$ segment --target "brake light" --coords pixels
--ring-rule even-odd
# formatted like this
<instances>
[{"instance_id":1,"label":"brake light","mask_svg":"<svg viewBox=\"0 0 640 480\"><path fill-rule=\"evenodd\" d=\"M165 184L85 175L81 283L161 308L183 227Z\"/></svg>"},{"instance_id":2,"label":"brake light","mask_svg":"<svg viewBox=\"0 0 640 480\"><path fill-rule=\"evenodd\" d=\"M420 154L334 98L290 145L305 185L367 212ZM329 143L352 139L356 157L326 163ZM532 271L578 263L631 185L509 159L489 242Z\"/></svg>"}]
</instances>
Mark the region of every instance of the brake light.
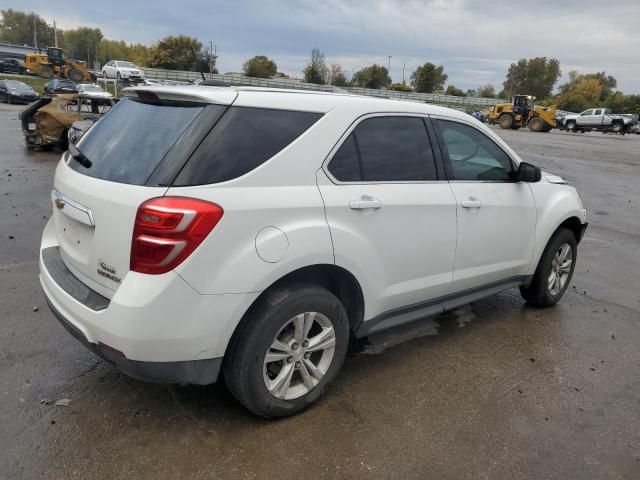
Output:
<instances>
[{"instance_id":1,"label":"brake light","mask_svg":"<svg viewBox=\"0 0 640 480\"><path fill-rule=\"evenodd\" d=\"M160 274L165 273L173 269L181 263L190 255L214 228L223 215L223 209L219 205L201 200L183 197L159 197L144 202L138 209L135 221L132 242L130 265L130 269L137 272L151 274Z\"/></svg>"}]
</instances>

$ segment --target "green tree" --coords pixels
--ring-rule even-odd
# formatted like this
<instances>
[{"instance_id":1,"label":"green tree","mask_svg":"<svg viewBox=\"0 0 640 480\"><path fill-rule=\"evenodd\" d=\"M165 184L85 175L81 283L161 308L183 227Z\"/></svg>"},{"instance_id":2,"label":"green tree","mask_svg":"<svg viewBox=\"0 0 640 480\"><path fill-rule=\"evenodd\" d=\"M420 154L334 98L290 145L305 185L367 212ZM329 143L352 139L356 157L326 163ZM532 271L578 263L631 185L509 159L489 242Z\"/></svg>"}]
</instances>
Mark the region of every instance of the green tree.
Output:
<instances>
[{"instance_id":1,"label":"green tree","mask_svg":"<svg viewBox=\"0 0 640 480\"><path fill-rule=\"evenodd\" d=\"M272 60L263 55L258 55L246 61L243 66L243 71L246 76L260 78L270 78L276 75L277 69L276 63Z\"/></svg>"},{"instance_id":2,"label":"green tree","mask_svg":"<svg viewBox=\"0 0 640 480\"><path fill-rule=\"evenodd\" d=\"M366 88L375 89L380 89L389 86L392 81L389 75L389 73L386 67L374 64L363 68L356 72L353 77L352 82L354 85Z\"/></svg>"},{"instance_id":3,"label":"green tree","mask_svg":"<svg viewBox=\"0 0 640 480\"><path fill-rule=\"evenodd\" d=\"M495 89L493 85L489 84L487 84L480 86L477 90L477 94L479 97L486 98L495 98Z\"/></svg>"},{"instance_id":4,"label":"green tree","mask_svg":"<svg viewBox=\"0 0 640 480\"><path fill-rule=\"evenodd\" d=\"M338 87L347 86L349 83L343 71L342 67L338 64L331 64L329 78L330 76L330 84Z\"/></svg>"},{"instance_id":5,"label":"green tree","mask_svg":"<svg viewBox=\"0 0 640 480\"><path fill-rule=\"evenodd\" d=\"M98 28L78 27L80 28L64 31L64 38L62 46L67 57L86 61L88 66L92 67L93 63L99 58L99 47L103 37L102 31Z\"/></svg>"},{"instance_id":6,"label":"green tree","mask_svg":"<svg viewBox=\"0 0 640 480\"><path fill-rule=\"evenodd\" d=\"M447 95L463 97L466 96L463 90L462 90L458 88L453 85L448 85L448 86L445 91L446 96Z\"/></svg>"},{"instance_id":7,"label":"green tree","mask_svg":"<svg viewBox=\"0 0 640 480\"><path fill-rule=\"evenodd\" d=\"M29 45L34 46L37 38L38 47L43 48L54 45L54 31L53 26L49 25L43 18L34 13L27 13L11 9L0 10L2 18L0 20L0 42L22 45Z\"/></svg>"},{"instance_id":8,"label":"green tree","mask_svg":"<svg viewBox=\"0 0 640 480\"><path fill-rule=\"evenodd\" d=\"M412 90L407 84L403 82L401 83L394 83L389 86L389 90L399 91L404 92L411 92Z\"/></svg>"},{"instance_id":9,"label":"green tree","mask_svg":"<svg viewBox=\"0 0 640 480\"><path fill-rule=\"evenodd\" d=\"M428 62L423 65L418 67L411 75L411 84L416 92L427 93L431 93L442 90L444 84L448 78L448 74L444 73L444 69L443 65L437 66L432 63Z\"/></svg>"},{"instance_id":10,"label":"green tree","mask_svg":"<svg viewBox=\"0 0 640 480\"><path fill-rule=\"evenodd\" d=\"M209 64L210 60L215 66L216 57L209 54L203 47L202 43L195 38L185 35L179 35L175 36L168 36L157 42L152 49L150 57L150 66L175 70L190 71L209 71Z\"/></svg>"},{"instance_id":11,"label":"green tree","mask_svg":"<svg viewBox=\"0 0 640 480\"><path fill-rule=\"evenodd\" d=\"M576 71L571 71L569 74L569 82L560 86L559 89L560 94L570 91L577 82L586 79L593 79L598 81L602 86L602 88L599 100L603 102L611 95L613 94L617 86L617 81L612 75L607 75L605 71L593 73L580 74Z\"/></svg>"},{"instance_id":12,"label":"green tree","mask_svg":"<svg viewBox=\"0 0 640 480\"><path fill-rule=\"evenodd\" d=\"M555 98L559 109L570 111L579 112L591 107L601 106L600 98L602 93L603 86L599 79L591 77L592 78L577 78L570 82L571 86L567 88L560 94Z\"/></svg>"},{"instance_id":13,"label":"green tree","mask_svg":"<svg viewBox=\"0 0 640 480\"><path fill-rule=\"evenodd\" d=\"M308 83L322 84L326 84L329 74L329 72L325 62L325 56L316 46L312 51L310 62L306 66L303 71L304 77L304 81Z\"/></svg>"},{"instance_id":14,"label":"green tree","mask_svg":"<svg viewBox=\"0 0 640 480\"><path fill-rule=\"evenodd\" d=\"M504 90L509 97L518 94L527 94L532 95L539 99L543 99L551 96L553 88L561 74L559 61L556 58L537 57L529 59L523 58L517 62L511 64L508 70L505 81L503 82Z\"/></svg>"}]
</instances>

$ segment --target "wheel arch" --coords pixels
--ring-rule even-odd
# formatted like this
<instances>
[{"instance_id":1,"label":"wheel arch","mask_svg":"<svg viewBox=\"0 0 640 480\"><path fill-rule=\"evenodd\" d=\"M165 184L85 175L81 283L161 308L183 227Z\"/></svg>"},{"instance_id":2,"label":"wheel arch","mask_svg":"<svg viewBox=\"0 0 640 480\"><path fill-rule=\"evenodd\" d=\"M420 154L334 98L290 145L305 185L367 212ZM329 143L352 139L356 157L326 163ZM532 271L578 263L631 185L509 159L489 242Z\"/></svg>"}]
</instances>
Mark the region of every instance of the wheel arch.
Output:
<instances>
[{"instance_id":1,"label":"wheel arch","mask_svg":"<svg viewBox=\"0 0 640 480\"><path fill-rule=\"evenodd\" d=\"M339 266L332 264L315 264L296 269L286 274L273 282L265 289L258 296L251 304L234 330L228 343L226 350L228 352L242 332L248 325L248 320L251 316L250 313L262 302L266 295L279 288L294 284L312 284L325 288L335 295L343 304L347 313L350 331L353 332L362 322L364 318L364 295L359 282L351 272Z\"/></svg>"}]
</instances>

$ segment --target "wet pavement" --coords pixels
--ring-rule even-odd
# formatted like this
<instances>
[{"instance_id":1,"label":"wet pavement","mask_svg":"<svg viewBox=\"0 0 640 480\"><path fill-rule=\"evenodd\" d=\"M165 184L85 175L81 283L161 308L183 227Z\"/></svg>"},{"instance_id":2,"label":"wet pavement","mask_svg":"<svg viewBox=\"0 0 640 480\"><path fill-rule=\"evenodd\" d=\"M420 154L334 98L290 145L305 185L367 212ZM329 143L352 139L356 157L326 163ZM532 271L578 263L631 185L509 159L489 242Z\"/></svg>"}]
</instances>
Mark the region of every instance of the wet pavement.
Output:
<instances>
[{"instance_id":1,"label":"wet pavement","mask_svg":"<svg viewBox=\"0 0 640 480\"><path fill-rule=\"evenodd\" d=\"M37 279L37 251L40 234L51 209L49 197L53 171L60 154L27 152L23 146L17 116L20 107L0 105L0 479L37 478L65 479L122 478L156 479L281 478L380 478L497 479L640 478L640 136L498 131L526 160L564 176L578 187L592 222L580 249L573 284L558 306L543 311L525 307L516 289L356 345L335 385L317 405L297 417L271 423L251 416L235 402L223 385L184 387L146 384L128 378L84 349L56 322L45 305ZM70 399L69 406L55 406L59 399Z\"/></svg>"}]
</instances>

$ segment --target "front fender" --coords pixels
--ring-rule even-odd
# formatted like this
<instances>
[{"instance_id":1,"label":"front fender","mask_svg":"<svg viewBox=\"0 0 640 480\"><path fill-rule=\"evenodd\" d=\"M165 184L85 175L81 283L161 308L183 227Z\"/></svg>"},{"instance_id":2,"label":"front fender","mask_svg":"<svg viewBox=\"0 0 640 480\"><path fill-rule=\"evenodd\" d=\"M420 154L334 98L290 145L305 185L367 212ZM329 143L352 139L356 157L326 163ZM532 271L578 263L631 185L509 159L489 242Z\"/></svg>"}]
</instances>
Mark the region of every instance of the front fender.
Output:
<instances>
[{"instance_id":1,"label":"front fender","mask_svg":"<svg viewBox=\"0 0 640 480\"><path fill-rule=\"evenodd\" d=\"M532 260L528 272L530 276L534 274L541 256L551 237L561 224L572 217L577 218L583 225L586 221L586 213L581 200L575 188L568 185L554 184L543 181L531 184L536 204L537 221L536 226L536 235Z\"/></svg>"}]
</instances>

